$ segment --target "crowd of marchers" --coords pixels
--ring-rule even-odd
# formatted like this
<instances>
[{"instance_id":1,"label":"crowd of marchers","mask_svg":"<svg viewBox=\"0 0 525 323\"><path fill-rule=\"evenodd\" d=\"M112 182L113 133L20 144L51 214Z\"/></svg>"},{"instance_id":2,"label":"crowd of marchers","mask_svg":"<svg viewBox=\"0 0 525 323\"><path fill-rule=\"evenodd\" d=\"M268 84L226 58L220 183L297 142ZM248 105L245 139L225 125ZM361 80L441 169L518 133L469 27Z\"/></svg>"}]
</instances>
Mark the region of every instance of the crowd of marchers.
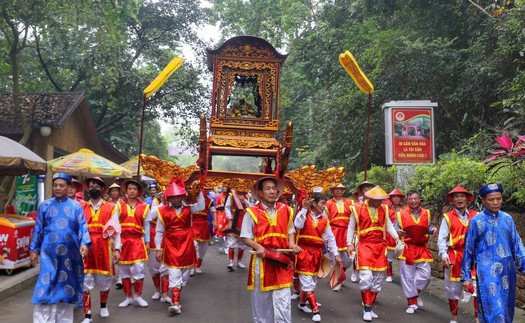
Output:
<instances>
[{"instance_id":1,"label":"crowd of marchers","mask_svg":"<svg viewBox=\"0 0 525 323\"><path fill-rule=\"evenodd\" d=\"M419 295L430 283L430 263L434 261L427 244L431 236L437 237L440 260L445 272L445 291L450 307L451 323L456 323L459 303L472 301L477 322L512 322L514 315L516 272L525 272L525 249L510 215L502 211L503 189L502 184L487 184L477 191L484 208L480 210L469 209L476 194L459 185L443 197L452 204L439 225L432 224L429 210L422 207L420 193L412 190L404 194L398 188L387 194L381 187L366 181L356 187L351 197L345 197L346 186L340 184L330 189L329 196L320 189L294 196L284 194L284 183L276 177L265 177L258 180L248 193L226 188L203 187L195 203L188 203L184 181L175 178L162 193L156 183L148 185L149 197L145 198L145 186L133 178L109 184L98 177L85 178L81 183L65 173L55 173L53 177L53 197L40 204L30 248L30 258L33 265L40 263L40 270L32 299L34 322L73 322L74 306L83 307L85 315L83 323L93 322L91 295L95 287L100 293L100 317L109 317L107 302L112 285L123 290L121 308L135 305L146 308L148 304L142 292L147 267L155 288L152 300L165 303L169 312L179 316L182 312L182 290L193 275L201 273L208 245L217 242L229 261L225 272L247 269L247 287L250 293L254 322L291 322L292 300L298 300L298 310L310 314L313 321L321 322L321 312L315 291L318 280L332 272L328 282L335 293L342 290L347 279L359 285L363 309L361 318L368 323L379 317L374 311L375 301L383 283L393 282L392 263L397 263L403 293L407 300L406 313L411 316L424 305ZM244 249L249 249L250 257L246 266L243 262Z\"/></svg>"}]
</instances>

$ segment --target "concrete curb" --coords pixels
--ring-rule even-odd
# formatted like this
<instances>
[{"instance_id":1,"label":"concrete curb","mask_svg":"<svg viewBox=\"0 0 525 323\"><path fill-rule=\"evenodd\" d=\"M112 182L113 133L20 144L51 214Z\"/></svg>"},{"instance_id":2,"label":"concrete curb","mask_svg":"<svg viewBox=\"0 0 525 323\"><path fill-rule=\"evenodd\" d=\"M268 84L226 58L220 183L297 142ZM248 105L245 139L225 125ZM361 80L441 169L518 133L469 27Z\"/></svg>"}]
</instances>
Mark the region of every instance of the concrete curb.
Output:
<instances>
[{"instance_id":1,"label":"concrete curb","mask_svg":"<svg viewBox=\"0 0 525 323\"><path fill-rule=\"evenodd\" d=\"M38 275L39 267L34 267L20 272L14 273L13 276L9 276L1 280L0 281L0 299L8 298L14 295L19 292L28 288L34 288Z\"/></svg>"}]
</instances>

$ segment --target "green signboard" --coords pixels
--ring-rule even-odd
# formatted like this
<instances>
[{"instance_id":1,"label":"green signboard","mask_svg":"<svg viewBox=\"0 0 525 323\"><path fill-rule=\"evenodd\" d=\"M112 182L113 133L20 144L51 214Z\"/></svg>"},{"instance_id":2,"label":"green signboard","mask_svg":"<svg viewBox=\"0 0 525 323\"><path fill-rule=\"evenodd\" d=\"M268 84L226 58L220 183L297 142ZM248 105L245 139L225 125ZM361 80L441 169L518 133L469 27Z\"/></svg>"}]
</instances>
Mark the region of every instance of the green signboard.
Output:
<instances>
[{"instance_id":1,"label":"green signboard","mask_svg":"<svg viewBox=\"0 0 525 323\"><path fill-rule=\"evenodd\" d=\"M15 208L16 214L22 215L26 215L32 211L37 209L37 176L33 175L23 175L16 177L16 187L15 204Z\"/></svg>"}]
</instances>

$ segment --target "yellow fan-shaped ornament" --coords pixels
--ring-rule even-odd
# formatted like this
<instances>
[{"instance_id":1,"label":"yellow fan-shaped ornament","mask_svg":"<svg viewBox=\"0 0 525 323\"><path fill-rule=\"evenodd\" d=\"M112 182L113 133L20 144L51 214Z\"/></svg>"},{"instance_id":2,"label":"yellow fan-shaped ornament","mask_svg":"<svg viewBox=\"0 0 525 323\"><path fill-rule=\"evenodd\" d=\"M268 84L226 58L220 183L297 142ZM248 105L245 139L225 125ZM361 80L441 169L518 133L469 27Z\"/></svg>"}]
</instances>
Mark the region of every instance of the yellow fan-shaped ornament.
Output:
<instances>
[{"instance_id":1,"label":"yellow fan-shaped ornament","mask_svg":"<svg viewBox=\"0 0 525 323\"><path fill-rule=\"evenodd\" d=\"M353 56L349 51L345 51L345 52L339 55L339 60L341 64L359 88L361 90L366 94L370 94L374 92L374 88L373 85L361 69Z\"/></svg>"},{"instance_id":2,"label":"yellow fan-shaped ornament","mask_svg":"<svg viewBox=\"0 0 525 323\"><path fill-rule=\"evenodd\" d=\"M183 63L183 58L175 57L170 62L158 75L143 91L145 98L148 98L152 96L166 81Z\"/></svg>"}]
</instances>

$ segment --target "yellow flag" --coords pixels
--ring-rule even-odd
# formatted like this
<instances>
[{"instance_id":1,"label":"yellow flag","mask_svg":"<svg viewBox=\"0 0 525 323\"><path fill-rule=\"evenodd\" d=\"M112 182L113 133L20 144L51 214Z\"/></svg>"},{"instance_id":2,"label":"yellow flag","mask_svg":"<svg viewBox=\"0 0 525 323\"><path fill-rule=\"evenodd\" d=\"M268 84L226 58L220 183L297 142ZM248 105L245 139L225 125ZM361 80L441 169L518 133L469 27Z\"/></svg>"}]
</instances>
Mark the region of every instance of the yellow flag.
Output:
<instances>
[{"instance_id":1,"label":"yellow flag","mask_svg":"<svg viewBox=\"0 0 525 323\"><path fill-rule=\"evenodd\" d=\"M177 57L171 60L170 62L159 74L143 91L145 97L148 98L156 92L177 69L181 66L183 62L183 58Z\"/></svg>"},{"instance_id":2,"label":"yellow flag","mask_svg":"<svg viewBox=\"0 0 525 323\"><path fill-rule=\"evenodd\" d=\"M345 51L345 53L339 55L339 60L344 69L345 69L360 89L367 94L370 94L374 92L374 88L373 85L361 69L353 56L349 51Z\"/></svg>"}]
</instances>

